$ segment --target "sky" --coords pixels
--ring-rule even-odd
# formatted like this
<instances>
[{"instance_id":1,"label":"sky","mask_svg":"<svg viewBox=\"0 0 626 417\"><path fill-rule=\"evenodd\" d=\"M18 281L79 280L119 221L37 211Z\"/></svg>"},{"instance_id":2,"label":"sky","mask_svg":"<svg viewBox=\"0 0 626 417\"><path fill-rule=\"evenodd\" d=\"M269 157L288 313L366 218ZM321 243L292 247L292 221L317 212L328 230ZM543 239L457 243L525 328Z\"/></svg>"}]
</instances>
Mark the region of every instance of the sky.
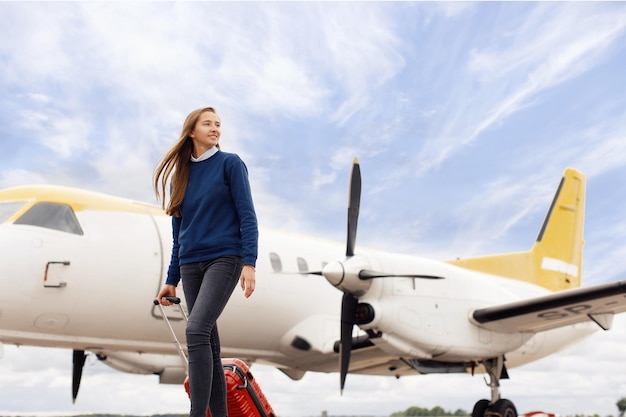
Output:
<instances>
[{"instance_id":1,"label":"sky","mask_svg":"<svg viewBox=\"0 0 626 417\"><path fill-rule=\"evenodd\" d=\"M577 168L588 176L583 286L626 279L626 2L0 2L0 188L42 183L70 186L156 203L150 180L157 162L179 135L183 120L191 110L209 105L217 108L222 122L221 149L239 154L248 166L260 226L345 242L348 175L353 158L360 158L363 182L357 246L442 259L526 250L532 245L565 167ZM6 346L0 364L0 414L63 414L93 412L143 414L187 411L188 401L181 386L158 385L157 377L122 374L89 357L76 405L71 402L71 350ZM322 414L383 416L413 406L471 410L475 402L490 395L481 375L429 375L394 379L349 375L345 392L340 397L337 374L309 374L296 383L270 367L254 364L252 369L280 417L316 416ZM559 354L508 372L512 379L502 381L502 395L514 401L520 413L538 409L563 414L617 415L616 402L626 394L626 318L618 315L613 329Z\"/></svg>"}]
</instances>

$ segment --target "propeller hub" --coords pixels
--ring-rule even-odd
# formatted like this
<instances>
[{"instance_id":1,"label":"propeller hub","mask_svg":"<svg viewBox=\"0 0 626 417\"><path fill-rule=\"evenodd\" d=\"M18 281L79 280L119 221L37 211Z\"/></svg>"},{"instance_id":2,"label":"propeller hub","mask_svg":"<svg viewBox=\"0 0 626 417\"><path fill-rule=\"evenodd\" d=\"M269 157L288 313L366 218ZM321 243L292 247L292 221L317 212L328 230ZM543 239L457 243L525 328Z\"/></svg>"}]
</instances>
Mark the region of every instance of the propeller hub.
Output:
<instances>
[{"instance_id":1,"label":"propeller hub","mask_svg":"<svg viewBox=\"0 0 626 417\"><path fill-rule=\"evenodd\" d=\"M345 277L345 269L342 263L338 261L334 261L327 264L322 270L322 274L327 280L330 283L334 286L339 288L343 281Z\"/></svg>"},{"instance_id":2,"label":"propeller hub","mask_svg":"<svg viewBox=\"0 0 626 417\"><path fill-rule=\"evenodd\" d=\"M331 284L342 291L353 295L359 297L366 293L372 284L372 280L364 280L359 277L361 271L370 267L369 260L365 257L357 255L347 259L342 262L334 261L327 264L322 270L322 274L327 280Z\"/></svg>"}]
</instances>

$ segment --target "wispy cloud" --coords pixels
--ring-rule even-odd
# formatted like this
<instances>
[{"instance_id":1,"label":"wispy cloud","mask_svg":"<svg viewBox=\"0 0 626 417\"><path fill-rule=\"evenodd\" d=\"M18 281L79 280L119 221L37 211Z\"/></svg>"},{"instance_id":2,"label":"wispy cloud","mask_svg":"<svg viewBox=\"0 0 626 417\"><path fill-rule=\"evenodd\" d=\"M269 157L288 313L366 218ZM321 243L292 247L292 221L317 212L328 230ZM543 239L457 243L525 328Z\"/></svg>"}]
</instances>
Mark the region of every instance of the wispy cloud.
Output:
<instances>
[{"instance_id":1,"label":"wispy cloud","mask_svg":"<svg viewBox=\"0 0 626 417\"><path fill-rule=\"evenodd\" d=\"M518 32L503 26L507 21L490 21L494 26L493 44L485 47L474 47L468 55L466 81L475 85L464 98L457 97L458 101L451 103L450 116L444 117L440 131L433 133L420 154L419 165L424 172L441 164L461 149L479 138L486 130L502 124L505 119L528 106L533 105L539 94L579 75L599 64L610 53L607 48L622 37L626 28L626 15L623 8L597 8L590 5L539 5L520 22Z\"/></svg>"}]
</instances>

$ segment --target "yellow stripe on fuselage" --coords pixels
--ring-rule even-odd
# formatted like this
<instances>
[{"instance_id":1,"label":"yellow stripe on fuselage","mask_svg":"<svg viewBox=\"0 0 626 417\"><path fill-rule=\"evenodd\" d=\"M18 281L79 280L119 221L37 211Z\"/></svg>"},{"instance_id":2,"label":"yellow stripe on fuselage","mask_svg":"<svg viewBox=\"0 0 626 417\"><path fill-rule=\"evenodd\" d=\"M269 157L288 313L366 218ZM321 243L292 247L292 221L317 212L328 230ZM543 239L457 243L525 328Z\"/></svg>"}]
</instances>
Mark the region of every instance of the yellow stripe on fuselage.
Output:
<instances>
[{"instance_id":1,"label":"yellow stripe on fuselage","mask_svg":"<svg viewBox=\"0 0 626 417\"><path fill-rule=\"evenodd\" d=\"M66 204L70 206L75 211L91 210L102 211L115 211L139 213L155 215L166 215L159 206L136 201L119 197L110 196L105 194L77 189L68 187L47 185L33 185L31 186L21 186L0 190L0 203L5 202L27 202L27 204L7 219L9 221L13 221L32 206L36 202L46 202Z\"/></svg>"}]
</instances>

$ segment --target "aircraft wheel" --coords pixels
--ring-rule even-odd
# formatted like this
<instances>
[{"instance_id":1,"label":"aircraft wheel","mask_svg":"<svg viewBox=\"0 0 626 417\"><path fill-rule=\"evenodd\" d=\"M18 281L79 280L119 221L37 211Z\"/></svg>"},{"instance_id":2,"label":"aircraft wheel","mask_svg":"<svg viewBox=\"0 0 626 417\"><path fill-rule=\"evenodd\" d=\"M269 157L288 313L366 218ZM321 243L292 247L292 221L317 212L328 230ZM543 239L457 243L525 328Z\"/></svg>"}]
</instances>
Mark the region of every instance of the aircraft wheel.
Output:
<instances>
[{"instance_id":1,"label":"aircraft wheel","mask_svg":"<svg viewBox=\"0 0 626 417\"><path fill-rule=\"evenodd\" d=\"M484 417L490 403L490 401L485 399L480 399L475 405L472 412L471 417Z\"/></svg>"},{"instance_id":2,"label":"aircraft wheel","mask_svg":"<svg viewBox=\"0 0 626 417\"><path fill-rule=\"evenodd\" d=\"M517 411L514 405L510 400L504 399L500 399L490 408L490 412L498 415L502 417L518 417Z\"/></svg>"}]
</instances>

